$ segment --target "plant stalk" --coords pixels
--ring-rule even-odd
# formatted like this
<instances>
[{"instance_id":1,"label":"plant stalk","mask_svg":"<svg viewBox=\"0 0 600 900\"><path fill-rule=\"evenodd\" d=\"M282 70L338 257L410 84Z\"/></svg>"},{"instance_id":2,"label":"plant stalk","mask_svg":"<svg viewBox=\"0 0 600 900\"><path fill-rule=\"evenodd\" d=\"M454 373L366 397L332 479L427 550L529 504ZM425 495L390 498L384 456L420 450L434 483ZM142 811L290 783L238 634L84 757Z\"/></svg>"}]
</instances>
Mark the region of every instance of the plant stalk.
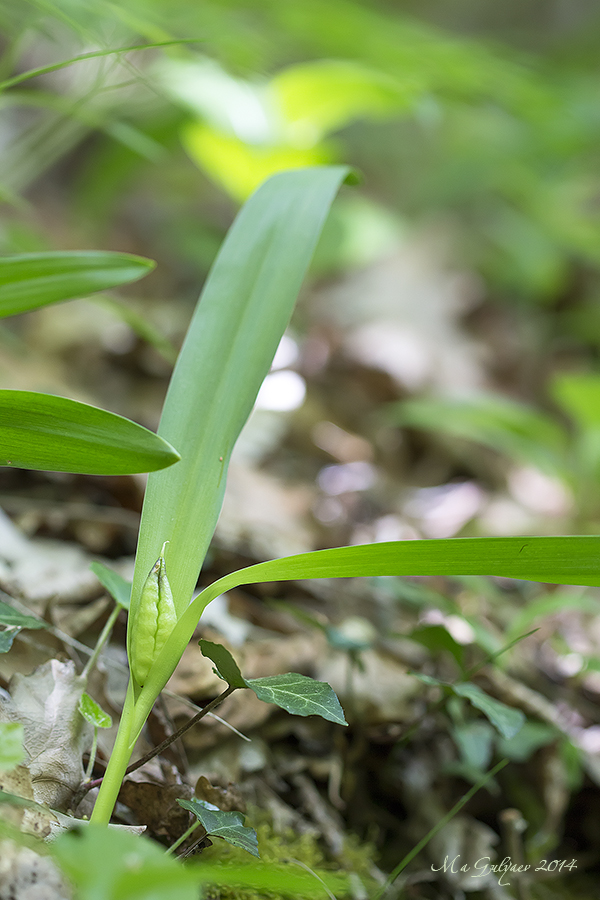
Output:
<instances>
[{"instance_id":1,"label":"plant stalk","mask_svg":"<svg viewBox=\"0 0 600 900\"><path fill-rule=\"evenodd\" d=\"M134 708L134 696L132 679L130 679L124 706L115 743L110 758L91 817L92 823L109 825L110 820L133 748L135 741L131 742L131 736Z\"/></svg>"}]
</instances>

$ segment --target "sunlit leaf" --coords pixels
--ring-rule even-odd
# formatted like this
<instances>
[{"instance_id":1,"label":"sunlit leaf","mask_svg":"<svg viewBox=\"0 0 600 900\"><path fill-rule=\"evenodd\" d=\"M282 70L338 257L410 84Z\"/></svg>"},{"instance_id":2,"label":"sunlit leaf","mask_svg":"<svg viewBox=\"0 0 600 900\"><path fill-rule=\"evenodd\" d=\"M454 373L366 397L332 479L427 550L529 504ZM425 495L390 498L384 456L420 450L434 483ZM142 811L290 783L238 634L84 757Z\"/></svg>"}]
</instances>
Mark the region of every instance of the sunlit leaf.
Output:
<instances>
[{"instance_id":1,"label":"sunlit leaf","mask_svg":"<svg viewBox=\"0 0 600 900\"><path fill-rule=\"evenodd\" d=\"M70 399L33 392L0 390L0 465L30 469L106 475L153 471L176 463L180 456L165 440L134 422L110 412Z\"/></svg>"},{"instance_id":2,"label":"sunlit leaf","mask_svg":"<svg viewBox=\"0 0 600 900\"><path fill-rule=\"evenodd\" d=\"M35 309L52 303L85 296L135 281L148 274L156 266L153 261L137 256L106 251L58 252L32 253L0 258L0 318Z\"/></svg>"}]
</instances>

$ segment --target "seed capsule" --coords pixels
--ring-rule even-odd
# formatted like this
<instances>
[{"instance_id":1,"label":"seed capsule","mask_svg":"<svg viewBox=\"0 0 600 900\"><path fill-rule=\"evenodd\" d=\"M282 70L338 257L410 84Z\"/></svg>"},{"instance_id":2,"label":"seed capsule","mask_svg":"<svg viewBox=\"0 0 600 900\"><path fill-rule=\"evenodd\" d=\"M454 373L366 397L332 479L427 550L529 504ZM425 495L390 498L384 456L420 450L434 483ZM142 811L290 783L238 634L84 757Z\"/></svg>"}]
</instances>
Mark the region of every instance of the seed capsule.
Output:
<instances>
[{"instance_id":1,"label":"seed capsule","mask_svg":"<svg viewBox=\"0 0 600 900\"><path fill-rule=\"evenodd\" d=\"M166 541L160 555L150 572L143 587L140 599L132 625L130 664L134 678L140 686L144 684L153 665L174 627L177 621L170 584L167 577L164 556Z\"/></svg>"}]
</instances>

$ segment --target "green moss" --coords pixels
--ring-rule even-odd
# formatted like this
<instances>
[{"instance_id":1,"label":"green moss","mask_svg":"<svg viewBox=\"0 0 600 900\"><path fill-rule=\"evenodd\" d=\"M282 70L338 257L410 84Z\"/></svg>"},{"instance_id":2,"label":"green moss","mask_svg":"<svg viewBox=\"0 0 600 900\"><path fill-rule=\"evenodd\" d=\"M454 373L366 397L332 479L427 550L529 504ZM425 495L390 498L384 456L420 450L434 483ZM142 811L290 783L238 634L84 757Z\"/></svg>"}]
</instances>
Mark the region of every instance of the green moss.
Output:
<instances>
[{"instance_id":1,"label":"green moss","mask_svg":"<svg viewBox=\"0 0 600 900\"><path fill-rule=\"evenodd\" d=\"M279 866L283 864L290 867L290 873L304 873L314 885L314 899L327 896L322 881L326 882L333 877L336 881L334 893L339 900L351 896L348 887L348 875L355 881L359 878L370 895L375 884L369 873L373 865L373 846L362 842L354 835L346 836L341 856L335 860L325 854L317 835L309 833L299 833L290 828L280 833L275 831L270 821L265 821L265 813L258 810L249 816L246 823L256 828L262 864ZM209 900L288 900L299 895L284 888L280 890L221 885L207 888L204 896ZM212 846L204 851L200 862L213 863L234 867L251 863L247 853L215 838Z\"/></svg>"}]
</instances>

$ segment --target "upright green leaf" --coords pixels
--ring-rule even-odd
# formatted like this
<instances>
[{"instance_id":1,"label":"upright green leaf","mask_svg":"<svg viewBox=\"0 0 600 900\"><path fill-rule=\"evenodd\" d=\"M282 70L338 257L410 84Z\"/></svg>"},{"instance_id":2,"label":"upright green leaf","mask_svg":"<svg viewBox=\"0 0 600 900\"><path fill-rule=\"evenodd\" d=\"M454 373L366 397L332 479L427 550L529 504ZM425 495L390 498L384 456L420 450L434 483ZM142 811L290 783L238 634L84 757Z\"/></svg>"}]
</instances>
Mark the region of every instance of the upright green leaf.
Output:
<instances>
[{"instance_id":1,"label":"upright green leaf","mask_svg":"<svg viewBox=\"0 0 600 900\"><path fill-rule=\"evenodd\" d=\"M172 377L158 433L179 448L183 460L168 473L150 476L144 504L132 596L132 610L138 601L142 585L164 542L169 541L167 558L174 601L179 614L187 607L221 508L230 454L250 411L290 318L300 286L330 205L348 171L347 167L322 167L280 173L267 181L245 204L229 232L206 283Z\"/></svg>"},{"instance_id":2,"label":"upright green leaf","mask_svg":"<svg viewBox=\"0 0 600 900\"><path fill-rule=\"evenodd\" d=\"M180 456L166 441L147 429L119 415L70 399L34 392L0 390L0 465L31 469L106 475L154 471L177 462Z\"/></svg>"},{"instance_id":3,"label":"upright green leaf","mask_svg":"<svg viewBox=\"0 0 600 900\"><path fill-rule=\"evenodd\" d=\"M109 289L137 280L148 274L156 266L152 260L128 254L105 251L57 252L31 253L0 258L0 318L35 309L53 303L86 296L92 293Z\"/></svg>"}]
</instances>

